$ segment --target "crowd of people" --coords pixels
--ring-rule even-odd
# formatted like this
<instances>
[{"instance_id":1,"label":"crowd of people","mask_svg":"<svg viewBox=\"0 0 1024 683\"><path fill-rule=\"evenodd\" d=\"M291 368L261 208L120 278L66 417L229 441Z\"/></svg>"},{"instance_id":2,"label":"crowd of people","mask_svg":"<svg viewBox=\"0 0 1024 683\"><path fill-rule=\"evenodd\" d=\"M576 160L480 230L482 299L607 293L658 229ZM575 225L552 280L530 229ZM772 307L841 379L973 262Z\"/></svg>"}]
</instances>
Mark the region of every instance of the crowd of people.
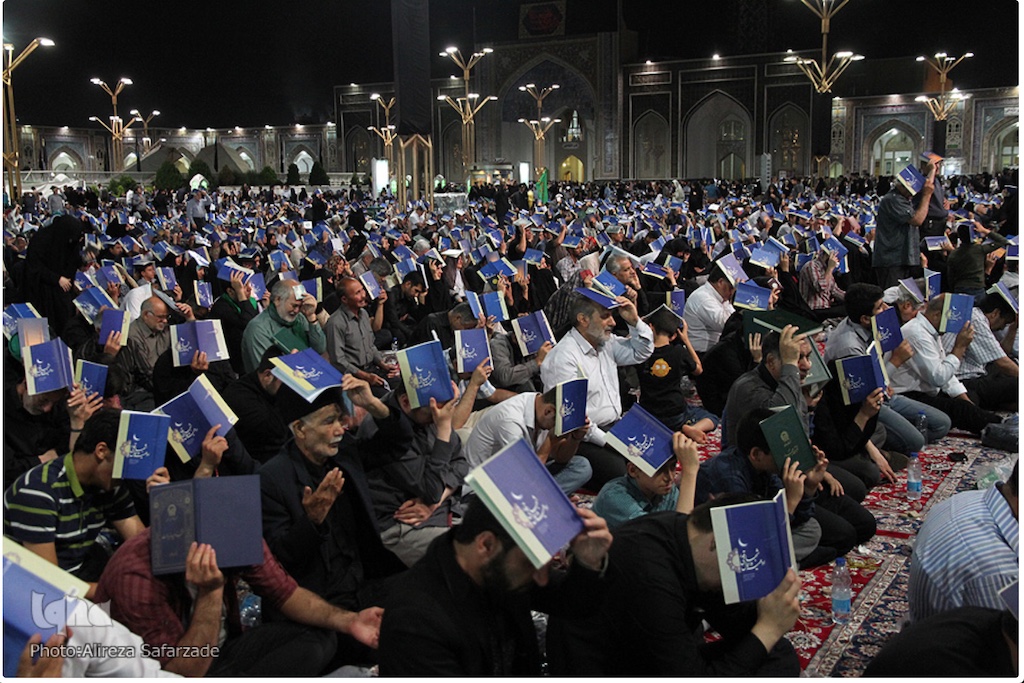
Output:
<instances>
[{"instance_id":1,"label":"crowd of people","mask_svg":"<svg viewBox=\"0 0 1024 683\"><path fill-rule=\"evenodd\" d=\"M28 302L78 359L108 366L105 392L90 395L80 386L32 394L19 341L5 326L4 535L89 584L83 605L108 602L113 627L76 626L47 645L113 642L148 655L123 661L61 649L65 657L22 658L22 673L316 676L348 666L379 666L380 675L540 675L543 663L530 610L548 613L546 671L558 675L800 675L796 653L785 637L798 618L800 581L795 570L757 603L724 604L710 510L785 493L797 562L801 570L829 564L874 537L877 523L862 503L871 488L895 481L911 456L953 429L978 434L1017 410L1017 174L946 178L935 158L920 163L921 187L892 178L788 179L769 184L702 181L556 183L545 189L504 182L472 187L463 204L433 209L422 199L401 207L392 196L279 187L149 193L141 186L122 199L64 188L4 208L4 305ZM988 514L974 537L982 554L998 547L1000 559L985 565L970 548L936 549L952 532L927 526L913 564L909 626L892 645L913 653L913 672L1016 673L1016 621L1002 610L998 592L1017 578L1017 469L1008 482L944 513L962 524ZM148 493L169 481L258 474L263 518L234 521L263 528L263 563L221 571L212 546L193 543L182 574L153 574ZM585 529L556 561L536 569L497 518L464 485L471 469L522 437L568 495L592 495L594 505L578 507ZM199 456L184 463L168 448L165 466L144 482L116 479L112 466L121 410L152 411L187 389L204 376L239 420L226 434L206 433ZM609 431L636 402L674 433L674 458L650 476L609 444ZM874 349L873 320L895 308L904 341L883 356L888 385L851 404L836 364ZM415 407L394 353L434 339L446 350L455 399ZM308 401L274 375L276 357L310 347L343 373L343 382ZM807 470L775 460L761 422L786 405L793 408L817 461ZM219 320L229 357L216 361L197 351L188 364L175 364L171 325L194 320ZM557 384L587 376L586 427L556 436ZM88 287L100 287L132 322L104 338L74 302ZM492 356L470 373L456 372L455 332L485 329ZM526 355L510 320L543 311L554 338ZM970 320L956 333L944 333L944 311L953 293L972 296ZM791 314L781 329L749 328L750 308ZM885 647L869 673L906 672L907 658ZM985 646L938 651L958 628L976 632ZM603 275L621 293L605 305L584 294ZM476 295L494 292L508 314L475 310ZM736 291L747 284L766 292L761 303L739 302ZM697 450L720 428L721 448L702 462ZM991 633L1007 634L1007 649L987 658ZM259 619L242 619L250 595L262 599ZM121 277L97 277L111 265ZM706 643L706 624L721 636Z\"/></svg>"}]
</instances>

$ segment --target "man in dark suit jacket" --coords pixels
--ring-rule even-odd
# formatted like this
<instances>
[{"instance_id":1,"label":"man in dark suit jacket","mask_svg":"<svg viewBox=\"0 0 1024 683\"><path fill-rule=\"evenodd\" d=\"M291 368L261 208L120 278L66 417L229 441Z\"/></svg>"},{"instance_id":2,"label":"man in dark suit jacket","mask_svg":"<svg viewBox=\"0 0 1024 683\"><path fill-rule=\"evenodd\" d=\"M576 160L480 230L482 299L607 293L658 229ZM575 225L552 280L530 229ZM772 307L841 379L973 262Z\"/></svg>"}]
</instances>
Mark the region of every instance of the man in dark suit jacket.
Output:
<instances>
[{"instance_id":1,"label":"man in dark suit jacket","mask_svg":"<svg viewBox=\"0 0 1024 683\"><path fill-rule=\"evenodd\" d=\"M274 555L301 586L342 607L376 603L376 591L383 588L378 581L402 569L401 563L382 546L372 511L367 483L358 453L343 441L348 422L343 410L341 390L328 388L311 403L284 385L277 393L277 404L293 436L280 453L260 469L263 510L263 534ZM370 392L367 383L346 375L342 386L353 403L374 415L388 415L388 410Z\"/></svg>"}]
</instances>

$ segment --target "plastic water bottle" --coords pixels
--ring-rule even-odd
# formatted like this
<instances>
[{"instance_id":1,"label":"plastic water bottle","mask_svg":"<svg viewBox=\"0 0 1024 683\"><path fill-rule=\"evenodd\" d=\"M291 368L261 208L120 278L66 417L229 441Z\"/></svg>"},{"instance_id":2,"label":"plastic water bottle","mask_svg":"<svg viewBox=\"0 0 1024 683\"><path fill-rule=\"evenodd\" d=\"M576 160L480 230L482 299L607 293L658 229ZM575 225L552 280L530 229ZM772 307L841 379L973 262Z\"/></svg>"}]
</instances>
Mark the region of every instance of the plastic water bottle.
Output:
<instances>
[{"instance_id":1,"label":"plastic water bottle","mask_svg":"<svg viewBox=\"0 0 1024 683\"><path fill-rule=\"evenodd\" d=\"M396 366L398 363L398 356L399 346L397 338L393 338L390 350L383 354L384 363L390 366Z\"/></svg>"},{"instance_id":2,"label":"plastic water bottle","mask_svg":"<svg viewBox=\"0 0 1024 683\"><path fill-rule=\"evenodd\" d=\"M912 452L907 466L907 498L910 500L920 500L922 491L922 472L920 463L917 452Z\"/></svg>"},{"instance_id":3,"label":"plastic water bottle","mask_svg":"<svg viewBox=\"0 0 1024 683\"><path fill-rule=\"evenodd\" d=\"M242 599L239 606L240 618L240 622L243 630L247 630L261 625L262 621L262 601L261 597L248 591Z\"/></svg>"},{"instance_id":4,"label":"plastic water bottle","mask_svg":"<svg viewBox=\"0 0 1024 683\"><path fill-rule=\"evenodd\" d=\"M844 557L840 557L835 560L835 567L832 574L832 589L831 593L832 605L832 618L834 623L840 625L848 623L851 611L852 591L852 580Z\"/></svg>"},{"instance_id":5,"label":"plastic water bottle","mask_svg":"<svg viewBox=\"0 0 1024 683\"><path fill-rule=\"evenodd\" d=\"M928 444L928 418L923 410L918 413L915 426L921 434L923 440L923 444Z\"/></svg>"}]
</instances>

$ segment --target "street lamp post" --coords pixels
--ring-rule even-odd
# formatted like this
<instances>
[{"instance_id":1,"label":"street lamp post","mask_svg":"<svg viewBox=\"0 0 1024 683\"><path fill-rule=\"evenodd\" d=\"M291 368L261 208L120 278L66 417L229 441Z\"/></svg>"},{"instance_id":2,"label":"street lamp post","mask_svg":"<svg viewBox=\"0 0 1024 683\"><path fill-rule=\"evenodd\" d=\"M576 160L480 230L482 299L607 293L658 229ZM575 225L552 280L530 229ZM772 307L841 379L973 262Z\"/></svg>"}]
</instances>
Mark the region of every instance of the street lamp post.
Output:
<instances>
[{"instance_id":1,"label":"street lamp post","mask_svg":"<svg viewBox=\"0 0 1024 683\"><path fill-rule=\"evenodd\" d=\"M476 162L474 117L482 108L487 101L498 100L496 96L480 98L479 94L470 92L470 71L483 56L492 52L492 48L485 48L481 51L473 53L468 60L464 59L457 47L453 46L438 54L443 57L448 57L462 69L464 86L464 96L453 99L446 95L438 95L437 99L441 101L447 101L449 105L459 113L462 123L462 147L463 169L462 177L467 178L470 169Z\"/></svg>"},{"instance_id":2,"label":"street lamp post","mask_svg":"<svg viewBox=\"0 0 1024 683\"><path fill-rule=\"evenodd\" d=\"M4 43L4 64L2 73L3 95L3 115L5 123L3 131L4 142L3 157L8 186L12 194L11 199L12 203L19 202L21 197L21 177L19 163L19 146L11 76L15 68L40 46L50 47L54 45L54 40L39 37L32 40L28 46L15 58L13 44Z\"/></svg>"},{"instance_id":3,"label":"street lamp post","mask_svg":"<svg viewBox=\"0 0 1024 683\"><path fill-rule=\"evenodd\" d=\"M384 145L385 157L388 163L389 173L394 173L393 142L398 137L395 132L396 126L390 123L390 110L395 105L396 99L392 96L386 103L379 93L373 93L370 97L371 100L376 102L379 108L383 109L385 118L385 125L380 128L378 115L378 126L369 126L368 129L378 135L382 140Z\"/></svg>"},{"instance_id":4,"label":"street lamp post","mask_svg":"<svg viewBox=\"0 0 1024 683\"><path fill-rule=\"evenodd\" d=\"M521 118L517 121L528 126L534 135L534 164L535 178L540 179L545 162L545 136L547 132L555 123L559 123L561 119L552 119L542 116L542 107L543 101L550 93L559 88L560 84L553 84L540 90L534 83L529 83L524 86L519 86L520 91L528 93L535 99L537 107L537 118L528 120Z\"/></svg>"},{"instance_id":5,"label":"street lamp post","mask_svg":"<svg viewBox=\"0 0 1024 683\"><path fill-rule=\"evenodd\" d=\"M158 110L153 110L151 114L145 117L144 118L138 109L133 109L129 112L143 124L143 152L148 153L151 147L151 139L148 132L148 124L154 117L159 116L161 112Z\"/></svg>"},{"instance_id":6,"label":"street lamp post","mask_svg":"<svg viewBox=\"0 0 1024 683\"><path fill-rule=\"evenodd\" d=\"M122 77L112 90L103 80L94 77L91 82L101 87L111 98L114 115L110 117L111 124L109 126L96 117L90 117L90 120L98 122L111 133L112 140L112 153L114 157L113 171L123 171L124 158L123 153L123 139L125 133L138 118L134 117L125 124L117 113L117 98L124 87L133 83L130 78Z\"/></svg>"},{"instance_id":7,"label":"street lamp post","mask_svg":"<svg viewBox=\"0 0 1024 683\"><path fill-rule=\"evenodd\" d=\"M939 74L940 92L938 98L933 98L923 95L916 97L915 101L922 102L927 106L935 120L933 132L933 151L940 156L946 156L946 146L947 119L959 102L969 96L960 92L955 88L947 92L947 76L961 61L974 56L972 52L968 52L959 57L953 57L944 52L935 53L933 60L919 55L915 61L925 62Z\"/></svg>"},{"instance_id":8,"label":"street lamp post","mask_svg":"<svg viewBox=\"0 0 1024 683\"><path fill-rule=\"evenodd\" d=\"M800 0L803 4L813 11L821 20L822 47L821 60L801 58L795 55L787 56L783 61L795 63L810 80L819 94L831 92L832 87L851 62L864 59L863 55L855 54L848 51L841 51L828 58L827 46L831 20L850 0Z\"/></svg>"}]
</instances>

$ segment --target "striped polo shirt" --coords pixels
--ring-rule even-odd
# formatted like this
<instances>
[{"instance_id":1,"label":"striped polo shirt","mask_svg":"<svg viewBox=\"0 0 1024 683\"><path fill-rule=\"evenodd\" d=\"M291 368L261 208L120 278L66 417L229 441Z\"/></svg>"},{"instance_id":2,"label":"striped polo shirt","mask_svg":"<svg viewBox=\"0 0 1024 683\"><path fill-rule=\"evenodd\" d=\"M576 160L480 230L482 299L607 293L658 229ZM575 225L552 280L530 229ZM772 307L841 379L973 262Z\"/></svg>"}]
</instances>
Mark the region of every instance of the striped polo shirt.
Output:
<instances>
[{"instance_id":1,"label":"striped polo shirt","mask_svg":"<svg viewBox=\"0 0 1024 683\"><path fill-rule=\"evenodd\" d=\"M110 492L83 489L72 464L72 454L67 455L36 466L17 479L4 493L4 534L23 544L54 543L59 567L73 573L80 569L100 530L111 521L125 519L136 514L129 493L122 486Z\"/></svg>"}]
</instances>

